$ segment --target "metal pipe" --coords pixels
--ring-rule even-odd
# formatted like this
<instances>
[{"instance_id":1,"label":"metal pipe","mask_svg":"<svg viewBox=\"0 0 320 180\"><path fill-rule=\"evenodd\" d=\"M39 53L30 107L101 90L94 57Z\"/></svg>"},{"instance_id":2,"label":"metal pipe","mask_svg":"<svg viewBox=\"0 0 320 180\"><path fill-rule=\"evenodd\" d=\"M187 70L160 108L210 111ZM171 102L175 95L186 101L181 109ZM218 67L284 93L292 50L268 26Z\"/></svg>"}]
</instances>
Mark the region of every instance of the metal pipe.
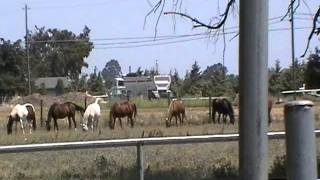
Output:
<instances>
[{"instance_id":1,"label":"metal pipe","mask_svg":"<svg viewBox=\"0 0 320 180\"><path fill-rule=\"evenodd\" d=\"M143 152L142 145L143 144L139 143L137 145L137 166L139 174L139 180L144 180L144 171L143 156Z\"/></svg>"},{"instance_id":2,"label":"metal pipe","mask_svg":"<svg viewBox=\"0 0 320 180\"><path fill-rule=\"evenodd\" d=\"M85 149L98 148L121 147L126 147L135 146L139 143L143 144L144 146L149 145L158 145L181 144L191 144L202 143L225 142L229 142L238 141L239 137L239 134L218 134L216 135L192 136L170 137L145 138L129 139L100 140L94 141L65 142L55 143L34 144L18 145L0 146L0 154L11 153L35 152L48 151L73 150ZM285 132L268 132L269 139L285 139ZM315 130L314 132L319 138L320 134L320 130Z\"/></svg>"},{"instance_id":3,"label":"metal pipe","mask_svg":"<svg viewBox=\"0 0 320 180\"><path fill-rule=\"evenodd\" d=\"M288 179L293 180L315 180L317 177L316 147L315 135L313 132L315 128L314 122L315 120L313 105L312 101L293 101L286 104L284 108L285 121L286 137L287 161L287 175Z\"/></svg>"},{"instance_id":4,"label":"metal pipe","mask_svg":"<svg viewBox=\"0 0 320 180\"><path fill-rule=\"evenodd\" d=\"M239 43L239 74L240 78L239 107L239 115L240 119L239 128L240 135L239 146L239 169L240 179L247 180L268 180L268 153L267 124L268 120L267 116L268 80L268 5L268 0L240 0L240 20Z\"/></svg>"}]
</instances>

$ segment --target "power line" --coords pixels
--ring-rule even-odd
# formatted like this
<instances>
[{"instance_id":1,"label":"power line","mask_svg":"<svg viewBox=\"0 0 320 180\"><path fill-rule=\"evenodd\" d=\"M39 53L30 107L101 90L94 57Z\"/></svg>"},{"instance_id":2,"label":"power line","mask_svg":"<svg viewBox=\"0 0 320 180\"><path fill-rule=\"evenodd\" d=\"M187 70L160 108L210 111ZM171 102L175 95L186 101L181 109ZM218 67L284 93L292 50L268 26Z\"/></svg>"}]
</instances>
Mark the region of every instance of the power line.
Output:
<instances>
[{"instance_id":1,"label":"power line","mask_svg":"<svg viewBox=\"0 0 320 180\"><path fill-rule=\"evenodd\" d=\"M125 44L122 46L108 46L96 47L93 49L119 49L132 48L147 47L163 45L174 44L186 42L200 40L206 39L210 39L210 36L206 36L208 37L189 38L189 39L170 41L168 42L152 43L136 45L125 45ZM291 28L272 28L274 29L269 29L269 32L286 31L291 30ZM296 27L295 29L297 30L310 29L313 27ZM237 31L232 31L230 32L226 32L223 34L236 34L239 32ZM224 33L222 33L218 34L221 35ZM114 44L109 44L112 45Z\"/></svg>"}]
</instances>

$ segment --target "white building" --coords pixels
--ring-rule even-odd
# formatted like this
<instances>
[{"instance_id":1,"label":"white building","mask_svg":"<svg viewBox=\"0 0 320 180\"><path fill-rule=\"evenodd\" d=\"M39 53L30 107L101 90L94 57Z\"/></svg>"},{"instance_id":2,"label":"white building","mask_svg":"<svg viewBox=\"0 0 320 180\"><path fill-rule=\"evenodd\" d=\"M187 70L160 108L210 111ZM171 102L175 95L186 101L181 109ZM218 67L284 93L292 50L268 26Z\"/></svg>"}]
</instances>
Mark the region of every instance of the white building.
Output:
<instances>
[{"instance_id":1,"label":"white building","mask_svg":"<svg viewBox=\"0 0 320 180\"><path fill-rule=\"evenodd\" d=\"M156 86L159 93L165 93L170 92L169 87L170 89L171 80L171 76L169 75L158 75L154 76L154 82Z\"/></svg>"}]
</instances>

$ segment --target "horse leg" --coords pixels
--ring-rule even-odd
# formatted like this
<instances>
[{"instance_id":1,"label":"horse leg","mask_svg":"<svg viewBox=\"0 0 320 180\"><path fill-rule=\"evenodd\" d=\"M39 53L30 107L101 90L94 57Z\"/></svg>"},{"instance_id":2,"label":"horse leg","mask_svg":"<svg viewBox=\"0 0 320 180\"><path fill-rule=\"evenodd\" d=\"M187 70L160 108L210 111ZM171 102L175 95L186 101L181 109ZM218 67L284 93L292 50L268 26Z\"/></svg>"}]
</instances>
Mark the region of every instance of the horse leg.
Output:
<instances>
[{"instance_id":1,"label":"horse leg","mask_svg":"<svg viewBox=\"0 0 320 180\"><path fill-rule=\"evenodd\" d=\"M221 113L218 113L218 122L220 125L220 119Z\"/></svg>"},{"instance_id":2,"label":"horse leg","mask_svg":"<svg viewBox=\"0 0 320 180\"><path fill-rule=\"evenodd\" d=\"M178 125L178 120L177 115L175 115L176 125L177 127Z\"/></svg>"},{"instance_id":3,"label":"horse leg","mask_svg":"<svg viewBox=\"0 0 320 180\"><path fill-rule=\"evenodd\" d=\"M123 128L122 123L122 121L120 117L119 118L120 127Z\"/></svg>"},{"instance_id":4,"label":"horse leg","mask_svg":"<svg viewBox=\"0 0 320 180\"><path fill-rule=\"evenodd\" d=\"M183 123L182 117L181 119L182 113L181 115L179 114L178 116L180 125L184 124Z\"/></svg>"},{"instance_id":5,"label":"horse leg","mask_svg":"<svg viewBox=\"0 0 320 180\"><path fill-rule=\"evenodd\" d=\"M56 128L57 132L59 130L57 120L58 119L54 118L54 131Z\"/></svg>"},{"instance_id":6,"label":"horse leg","mask_svg":"<svg viewBox=\"0 0 320 180\"><path fill-rule=\"evenodd\" d=\"M23 134L25 142L27 139L25 135L24 127L23 123L24 124L22 119L20 117L20 123Z\"/></svg>"},{"instance_id":7,"label":"horse leg","mask_svg":"<svg viewBox=\"0 0 320 180\"><path fill-rule=\"evenodd\" d=\"M132 116L130 118L131 128L135 127L134 126L134 120Z\"/></svg>"},{"instance_id":8,"label":"horse leg","mask_svg":"<svg viewBox=\"0 0 320 180\"><path fill-rule=\"evenodd\" d=\"M216 111L213 111L212 113L212 117L213 123L216 123L215 119Z\"/></svg>"},{"instance_id":9,"label":"horse leg","mask_svg":"<svg viewBox=\"0 0 320 180\"><path fill-rule=\"evenodd\" d=\"M13 122L15 125L15 134L17 134L17 126L18 122L14 120L14 122Z\"/></svg>"},{"instance_id":10,"label":"horse leg","mask_svg":"<svg viewBox=\"0 0 320 180\"><path fill-rule=\"evenodd\" d=\"M226 114L223 114L223 123L227 124L226 123L227 114L226 116Z\"/></svg>"},{"instance_id":11,"label":"horse leg","mask_svg":"<svg viewBox=\"0 0 320 180\"><path fill-rule=\"evenodd\" d=\"M74 125L74 129L76 129L76 125L75 116L72 116L72 120Z\"/></svg>"},{"instance_id":12,"label":"horse leg","mask_svg":"<svg viewBox=\"0 0 320 180\"><path fill-rule=\"evenodd\" d=\"M71 129L71 118L72 117L68 116L68 123L69 127L68 125L69 129Z\"/></svg>"}]
</instances>

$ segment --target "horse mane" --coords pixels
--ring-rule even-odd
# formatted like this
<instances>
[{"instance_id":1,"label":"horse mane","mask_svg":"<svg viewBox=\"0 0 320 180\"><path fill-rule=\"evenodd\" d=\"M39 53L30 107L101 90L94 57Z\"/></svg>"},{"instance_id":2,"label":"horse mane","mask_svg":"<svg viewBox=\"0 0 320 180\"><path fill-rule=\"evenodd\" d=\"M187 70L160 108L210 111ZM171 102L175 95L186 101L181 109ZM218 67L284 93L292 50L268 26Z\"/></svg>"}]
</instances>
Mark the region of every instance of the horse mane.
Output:
<instances>
[{"instance_id":1,"label":"horse mane","mask_svg":"<svg viewBox=\"0 0 320 180\"><path fill-rule=\"evenodd\" d=\"M101 102L102 98L98 98L100 97L96 98L94 103L96 103L97 104L100 100Z\"/></svg>"},{"instance_id":2,"label":"horse mane","mask_svg":"<svg viewBox=\"0 0 320 180\"><path fill-rule=\"evenodd\" d=\"M32 107L34 112L35 112L35 110L34 106L30 103L26 103L22 105L26 107L27 106L31 106Z\"/></svg>"}]
</instances>

